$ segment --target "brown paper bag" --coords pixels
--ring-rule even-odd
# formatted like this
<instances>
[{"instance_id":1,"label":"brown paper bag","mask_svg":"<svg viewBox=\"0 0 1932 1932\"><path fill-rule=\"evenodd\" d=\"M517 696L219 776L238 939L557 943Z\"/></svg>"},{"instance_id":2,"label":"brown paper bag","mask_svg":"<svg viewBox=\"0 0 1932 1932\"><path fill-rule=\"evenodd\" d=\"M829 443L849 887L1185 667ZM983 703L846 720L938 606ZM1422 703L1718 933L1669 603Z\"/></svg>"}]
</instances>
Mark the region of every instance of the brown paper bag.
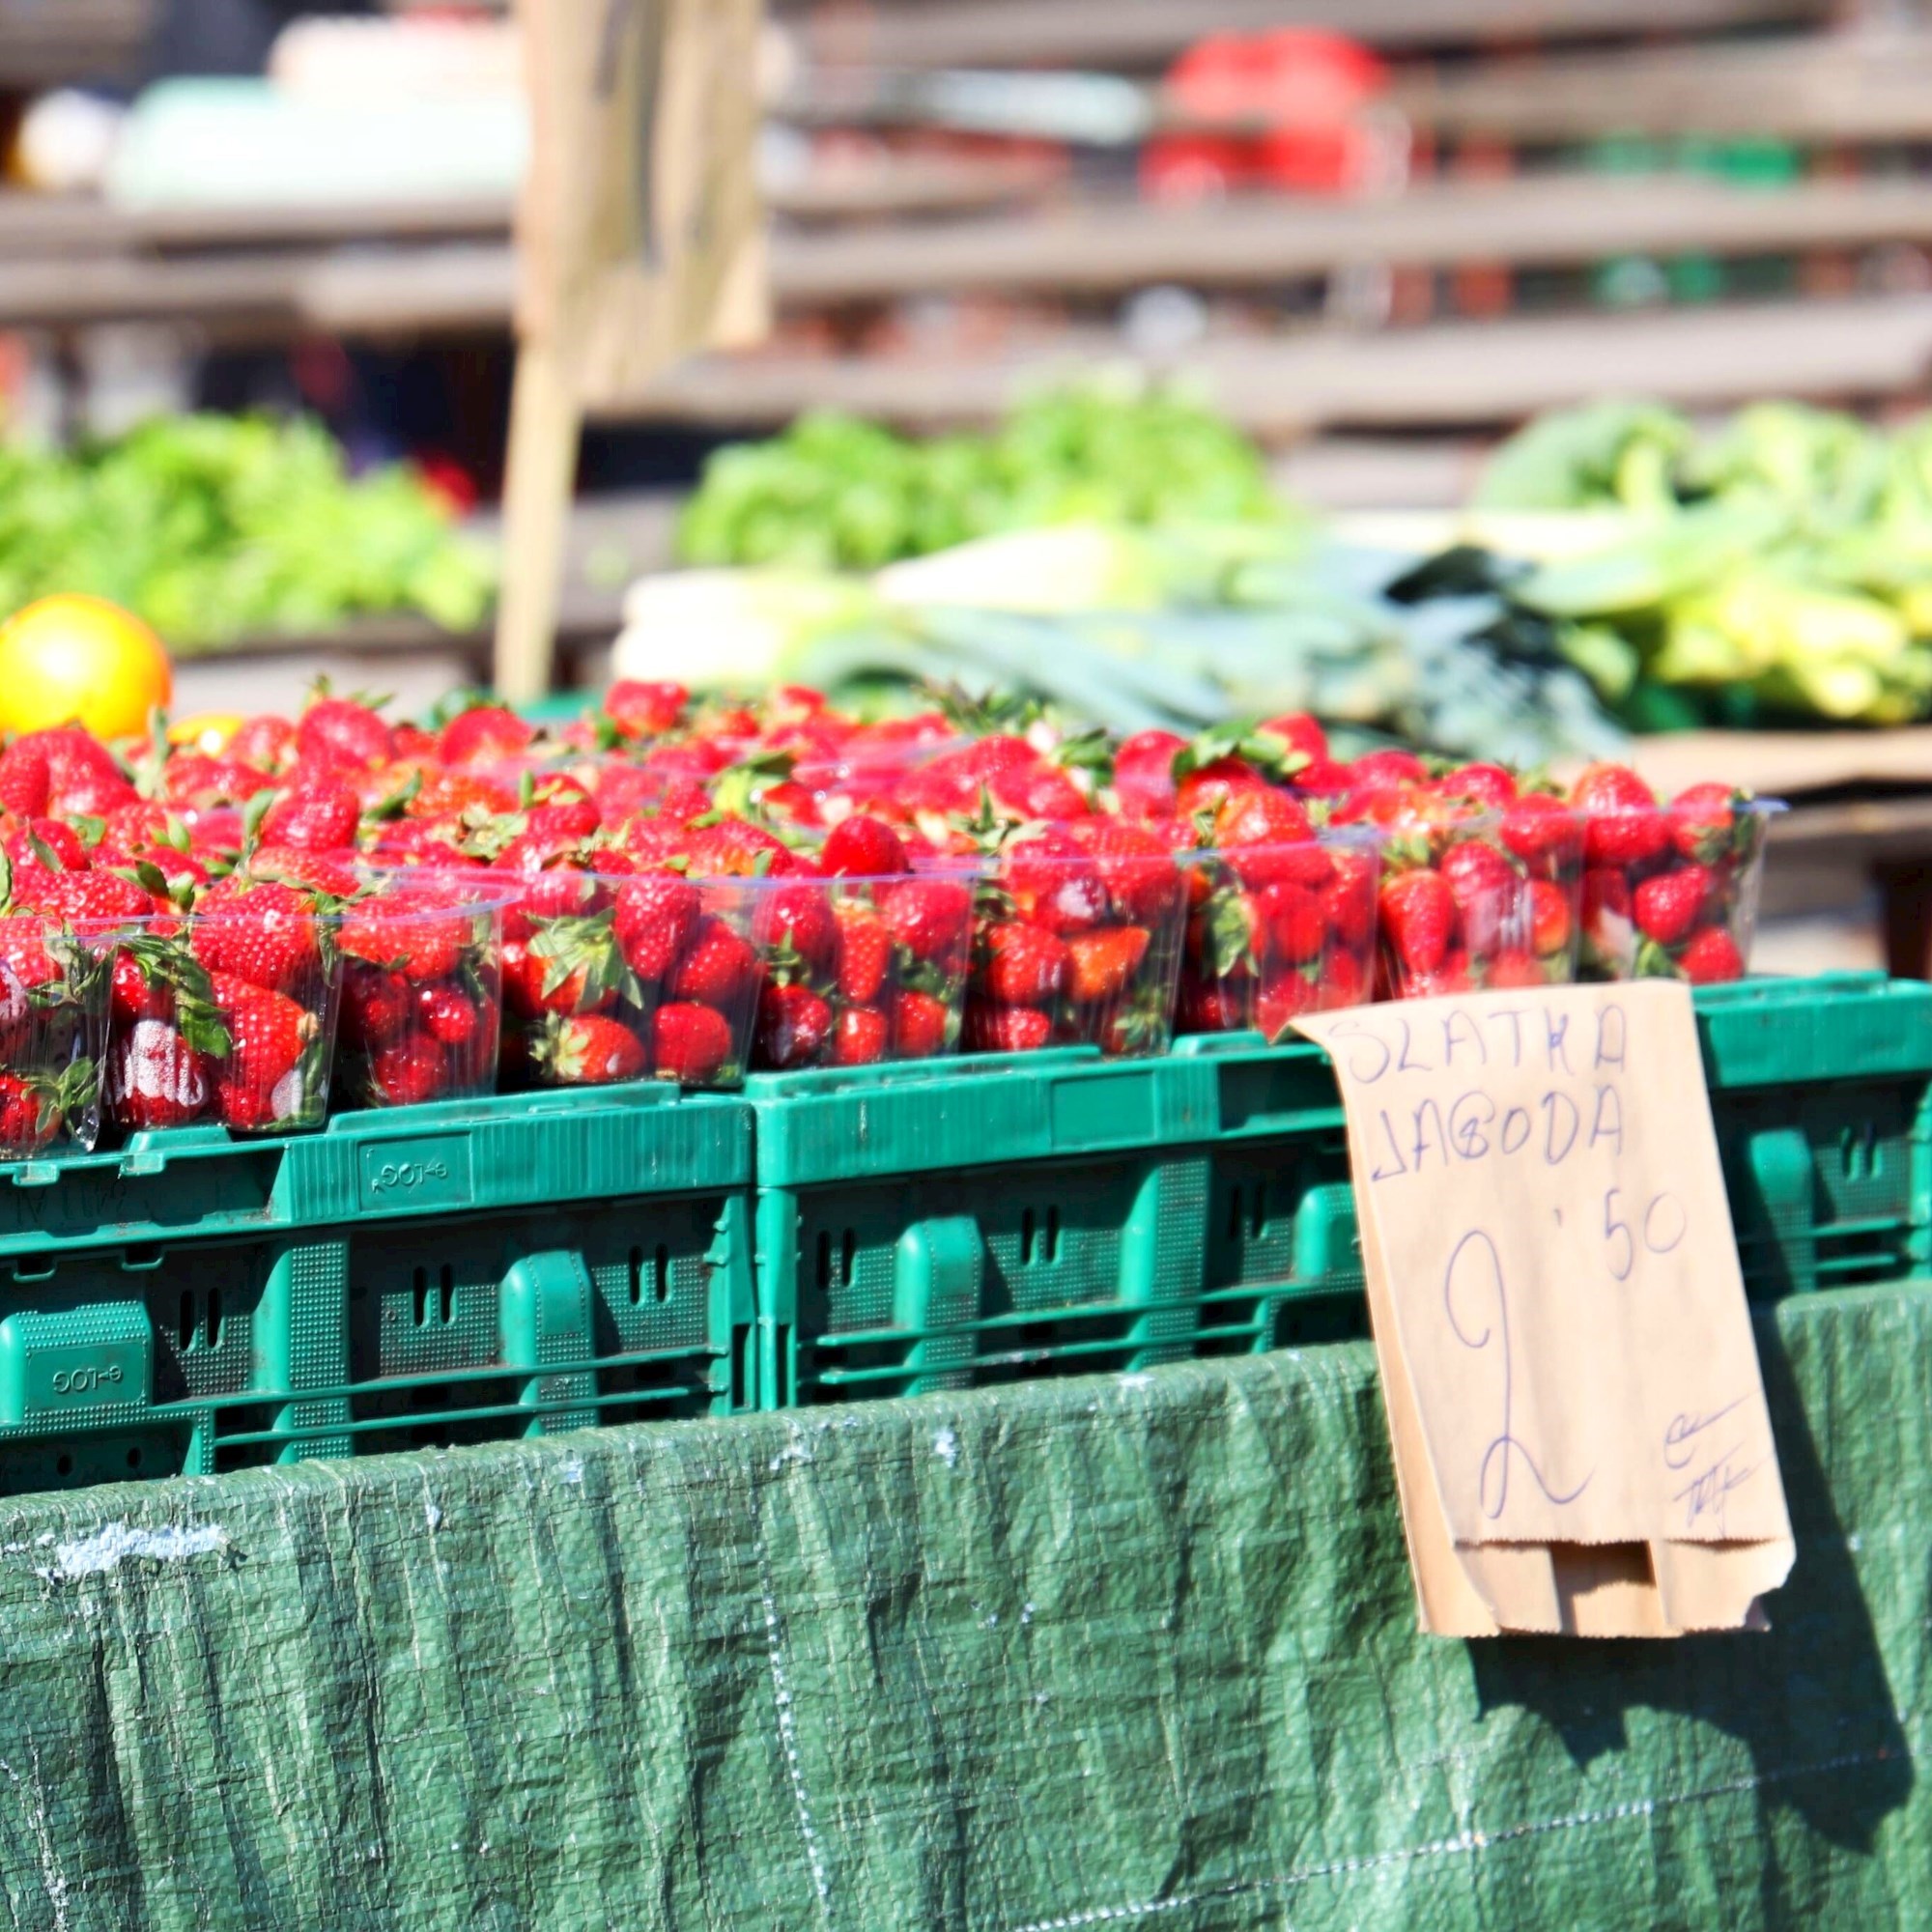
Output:
<instances>
[{"instance_id":1,"label":"brown paper bag","mask_svg":"<svg viewBox=\"0 0 1932 1932\"><path fill-rule=\"evenodd\" d=\"M1423 1628L1443 1634L1663 1635L1761 1622L1756 1601L1785 1578L1794 1552L1686 986L1657 981L1422 1000L1310 1017L1299 1023L1333 1058L1345 1101L1371 1310Z\"/></svg>"}]
</instances>

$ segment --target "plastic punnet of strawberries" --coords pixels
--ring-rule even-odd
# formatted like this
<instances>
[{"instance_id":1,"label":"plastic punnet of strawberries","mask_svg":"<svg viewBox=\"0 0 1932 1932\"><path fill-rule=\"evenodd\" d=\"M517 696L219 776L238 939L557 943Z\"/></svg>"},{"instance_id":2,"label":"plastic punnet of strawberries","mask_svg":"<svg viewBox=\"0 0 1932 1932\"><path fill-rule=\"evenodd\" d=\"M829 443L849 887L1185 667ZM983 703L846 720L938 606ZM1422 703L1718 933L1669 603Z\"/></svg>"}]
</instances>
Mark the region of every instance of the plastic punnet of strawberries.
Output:
<instances>
[{"instance_id":1,"label":"plastic punnet of strawberries","mask_svg":"<svg viewBox=\"0 0 1932 1932\"><path fill-rule=\"evenodd\" d=\"M954 1050L959 1040L979 867L963 861L942 862L916 876L906 844L893 828L867 814L855 814L834 827L814 862L792 861L791 870L753 881L757 898L753 930L762 973L753 1064L769 1071L932 1059Z\"/></svg>"},{"instance_id":2,"label":"plastic punnet of strawberries","mask_svg":"<svg viewBox=\"0 0 1932 1932\"><path fill-rule=\"evenodd\" d=\"M1744 976L1752 939L1765 841L1771 818L1782 807L1715 783L1693 784L1665 805L1637 774L1618 764L1599 763L1579 774L1569 791L1570 804L1583 818L1585 867L1582 878L1580 976L1588 980L1674 976L1695 983L1721 983Z\"/></svg>"},{"instance_id":3,"label":"plastic punnet of strawberries","mask_svg":"<svg viewBox=\"0 0 1932 1932\"><path fill-rule=\"evenodd\" d=\"M362 895L345 909L338 939L343 961L335 1090L339 1102L377 1107L482 1096L495 1092L499 1055L503 914L511 894L485 873L454 873L424 869L372 874Z\"/></svg>"}]
</instances>

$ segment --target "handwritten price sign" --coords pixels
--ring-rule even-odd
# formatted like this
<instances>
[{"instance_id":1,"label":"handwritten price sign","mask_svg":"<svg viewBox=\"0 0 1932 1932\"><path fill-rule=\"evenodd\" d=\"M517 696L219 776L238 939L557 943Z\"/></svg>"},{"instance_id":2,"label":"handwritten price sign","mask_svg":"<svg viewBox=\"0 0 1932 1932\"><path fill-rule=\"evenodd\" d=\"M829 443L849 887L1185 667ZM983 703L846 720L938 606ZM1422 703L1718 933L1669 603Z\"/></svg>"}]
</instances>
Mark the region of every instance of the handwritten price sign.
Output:
<instances>
[{"instance_id":1,"label":"handwritten price sign","mask_svg":"<svg viewBox=\"0 0 1932 1932\"><path fill-rule=\"evenodd\" d=\"M1346 1103L1371 1303L1425 1626L1460 1635L1528 1630L1643 1635L1741 1625L1788 1570L1793 1548L1686 988L1662 981L1406 1003L1311 1017L1301 1027L1331 1053Z\"/></svg>"}]
</instances>

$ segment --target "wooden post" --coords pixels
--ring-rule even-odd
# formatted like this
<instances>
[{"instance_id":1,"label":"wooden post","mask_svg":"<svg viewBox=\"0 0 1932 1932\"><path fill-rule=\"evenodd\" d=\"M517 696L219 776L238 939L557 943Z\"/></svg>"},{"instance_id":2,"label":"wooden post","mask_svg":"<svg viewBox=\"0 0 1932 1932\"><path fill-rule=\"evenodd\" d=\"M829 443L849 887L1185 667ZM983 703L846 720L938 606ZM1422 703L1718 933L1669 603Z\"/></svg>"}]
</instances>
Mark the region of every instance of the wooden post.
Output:
<instances>
[{"instance_id":1,"label":"wooden post","mask_svg":"<svg viewBox=\"0 0 1932 1932\"><path fill-rule=\"evenodd\" d=\"M497 621L496 679L506 698L527 701L549 689L568 515L582 424L586 414L624 415L647 405L651 385L685 354L754 340L767 326L763 237L754 161L760 113L755 89L762 0L518 0L531 124L531 163L518 211L518 355L505 496L504 589Z\"/></svg>"}]
</instances>

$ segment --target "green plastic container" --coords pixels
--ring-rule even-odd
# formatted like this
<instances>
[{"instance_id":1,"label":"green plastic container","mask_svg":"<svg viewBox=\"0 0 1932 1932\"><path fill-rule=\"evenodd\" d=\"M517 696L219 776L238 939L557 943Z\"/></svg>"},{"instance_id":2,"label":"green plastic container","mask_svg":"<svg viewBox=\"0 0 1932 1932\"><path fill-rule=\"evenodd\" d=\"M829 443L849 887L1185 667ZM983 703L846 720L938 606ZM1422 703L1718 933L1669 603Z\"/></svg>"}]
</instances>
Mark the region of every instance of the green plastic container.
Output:
<instances>
[{"instance_id":1,"label":"green plastic container","mask_svg":"<svg viewBox=\"0 0 1932 1932\"><path fill-rule=\"evenodd\" d=\"M1185 1038L1166 1060L1109 1065L1079 1049L861 1072L757 1076L746 1090L756 1118L759 1398L772 1408L959 1387L1049 1374L1135 1369L1182 1356L1244 1352L1367 1332L1359 1250L1341 1104L1324 1057L1311 1045L1264 1046L1256 1035ZM1860 974L1795 981L1761 980L1698 994L1699 1028L1747 1283L1754 1298L1923 1273L1932 1255L1932 1156L1927 1150L1932 1065L1932 987Z\"/></svg>"},{"instance_id":2,"label":"green plastic container","mask_svg":"<svg viewBox=\"0 0 1932 1932\"><path fill-rule=\"evenodd\" d=\"M499 1438L646 1417L721 1413L747 1406L752 1296L749 1113L737 1100L639 1086L356 1114L313 1136L240 1144L215 1127L141 1136L127 1150L0 1170L0 1493L439 1443Z\"/></svg>"}]
</instances>

